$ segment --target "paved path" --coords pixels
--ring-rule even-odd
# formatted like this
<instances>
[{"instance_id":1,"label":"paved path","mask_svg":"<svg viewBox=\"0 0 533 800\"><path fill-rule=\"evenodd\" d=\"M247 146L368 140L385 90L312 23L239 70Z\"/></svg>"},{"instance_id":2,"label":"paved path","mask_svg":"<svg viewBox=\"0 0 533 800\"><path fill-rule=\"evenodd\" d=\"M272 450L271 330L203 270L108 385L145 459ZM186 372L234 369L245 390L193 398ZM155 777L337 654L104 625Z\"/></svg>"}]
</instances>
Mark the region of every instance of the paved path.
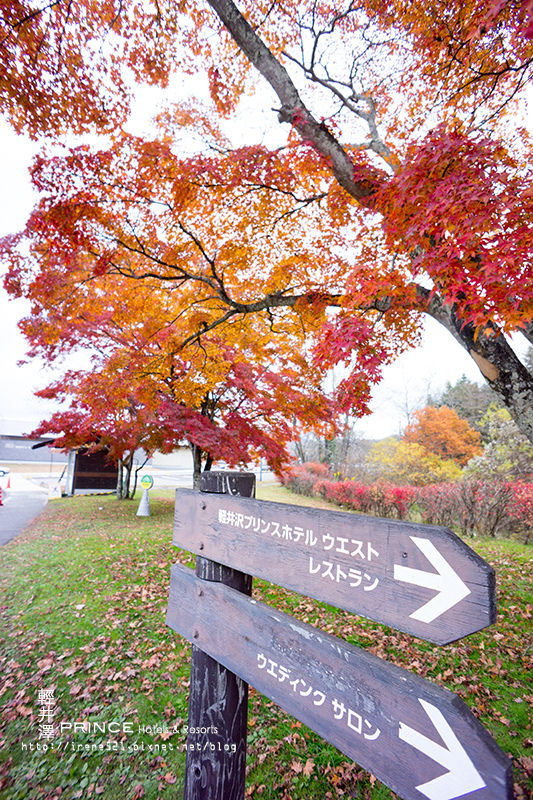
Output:
<instances>
[{"instance_id":1,"label":"paved path","mask_svg":"<svg viewBox=\"0 0 533 800\"><path fill-rule=\"evenodd\" d=\"M19 476L11 475L11 488L7 490L2 490L2 500L3 504L0 508L0 545L5 544L23 531L48 503L48 493L37 485Z\"/></svg>"}]
</instances>

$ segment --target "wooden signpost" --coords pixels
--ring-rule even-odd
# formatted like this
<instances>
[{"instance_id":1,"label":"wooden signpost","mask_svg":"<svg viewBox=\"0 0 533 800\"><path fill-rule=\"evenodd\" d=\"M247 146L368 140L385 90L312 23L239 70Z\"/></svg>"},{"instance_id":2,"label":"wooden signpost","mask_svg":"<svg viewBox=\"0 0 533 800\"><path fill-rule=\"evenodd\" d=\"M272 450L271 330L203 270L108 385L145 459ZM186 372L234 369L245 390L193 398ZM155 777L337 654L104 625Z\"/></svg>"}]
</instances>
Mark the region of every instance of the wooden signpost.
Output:
<instances>
[{"instance_id":1,"label":"wooden signpost","mask_svg":"<svg viewBox=\"0 0 533 800\"><path fill-rule=\"evenodd\" d=\"M232 586L205 580L181 565L173 565L167 623L194 644L194 648L256 688L368 770L407 800L450 800L466 796L476 800L508 800L513 796L510 761L465 705L455 694L255 600ZM493 570L455 536L445 529L237 498L177 490L174 544L286 586L436 641L452 641L491 622L495 615ZM188 800L221 797L243 800L244 784L235 793L217 794L207 776L203 753L198 761L196 791L185 795ZM191 693L206 695L203 710L196 709L195 723L206 727L214 717L208 677L191 670ZM205 739L233 769L242 769L245 747L221 750L216 736ZM468 621L460 620L462 605ZM231 717L230 701L223 703ZM445 594L450 583L455 594Z\"/></svg>"},{"instance_id":2,"label":"wooden signpost","mask_svg":"<svg viewBox=\"0 0 533 800\"><path fill-rule=\"evenodd\" d=\"M191 490L180 490L175 515L174 544L206 557L267 580L438 644L446 644L492 624L496 618L494 571L490 566L448 529L427 525L241 498L203 495Z\"/></svg>"},{"instance_id":3,"label":"wooden signpost","mask_svg":"<svg viewBox=\"0 0 533 800\"><path fill-rule=\"evenodd\" d=\"M245 788L248 686L240 674L227 669L221 660L212 658L204 648L199 648L193 631L192 642L188 729L185 775L184 800L243 800ZM200 556L196 560L196 575L199 580L195 601L203 597L204 588L208 588L211 582L230 587L247 596L251 595L252 576ZM255 494L255 477L253 473L209 472L202 475L201 488L203 492L251 497ZM182 493L176 492L177 507ZM178 597L177 605L181 606L184 600Z\"/></svg>"},{"instance_id":4,"label":"wooden signpost","mask_svg":"<svg viewBox=\"0 0 533 800\"><path fill-rule=\"evenodd\" d=\"M509 761L461 700L451 693L411 673L220 584L202 584L187 567L173 565L167 622L171 627L234 672L337 747L406 799L448 800L476 791L476 800L508 796Z\"/></svg>"}]
</instances>

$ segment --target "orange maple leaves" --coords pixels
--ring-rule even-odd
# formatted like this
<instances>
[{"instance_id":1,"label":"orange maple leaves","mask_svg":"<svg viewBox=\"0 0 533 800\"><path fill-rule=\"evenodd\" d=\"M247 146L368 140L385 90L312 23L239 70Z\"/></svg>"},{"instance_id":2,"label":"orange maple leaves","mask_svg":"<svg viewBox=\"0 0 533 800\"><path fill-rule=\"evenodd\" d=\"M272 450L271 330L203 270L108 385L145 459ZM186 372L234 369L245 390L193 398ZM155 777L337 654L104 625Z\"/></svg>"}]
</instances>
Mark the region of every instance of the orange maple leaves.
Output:
<instances>
[{"instance_id":1,"label":"orange maple leaves","mask_svg":"<svg viewBox=\"0 0 533 800\"><path fill-rule=\"evenodd\" d=\"M364 2L341 9L335 3L245 3L238 27L224 26L211 9L237 12L230 2L146 4L129 0L118 7L110 0L58 2L38 12L24 2L4 6L0 100L19 130L25 126L33 133L89 130L114 131L108 148L97 152L83 147L36 163L32 176L43 197L22 237L3 240L10 290L33 300L33 319L24 323L34 350L53 357L69 343L149 353L149 375L157 363L180 374L186 351L188 394L196 408L230 371L226 366L217 371L211 349L215 341L233 348L242 335L258 337L250 363L266 364L269 335L282 343L280 353L292 369L291 352L309 353L309 339L318 344L315 361L323 371L340 360L353 370L340 385L343 410L366 411L370 383L379 379L382 364L415 340L420 313L435 294L453 309L459 326L518 328L532 322L530 151L526 141L518 154L467 127L484 116L497 115L524 82L533 46L524 33L529 3L431 3ZM173 70L205 72L215 111L190 100L165 109L156 121L154 138L146 142L115 128L126 119L131 82L122 65L140 82L165 86ZM282 100L278 118L291 124L286 146L275 150L253 143L233 150L219 119L232 113L250 86L252 61ZM175 132L195 142L193 155L178 155ZM307 358L295 370L308 375L315 392L318 368ZM327 311L327 304L341 308L334 321ZM193 366L204 377L191 379ZM257 324L244 319L257 313Z\"/></svg>"},{"instance_id":2,"label":"orange maple leaves","mask_svg":"<svg viewBox=\"0 0 533 800\"><path fill-rule=\"evenodd\" d=\"M407 442L416 443L423 446L427 451L445 459L451 459L462 467L474 456L482 452L480 434L471 428L466 421L460 418L453 409L443 406L439 408L428 406L416 412L414 421L409 424L404 432L403 437Z\"/></svg>"}]
</instances>

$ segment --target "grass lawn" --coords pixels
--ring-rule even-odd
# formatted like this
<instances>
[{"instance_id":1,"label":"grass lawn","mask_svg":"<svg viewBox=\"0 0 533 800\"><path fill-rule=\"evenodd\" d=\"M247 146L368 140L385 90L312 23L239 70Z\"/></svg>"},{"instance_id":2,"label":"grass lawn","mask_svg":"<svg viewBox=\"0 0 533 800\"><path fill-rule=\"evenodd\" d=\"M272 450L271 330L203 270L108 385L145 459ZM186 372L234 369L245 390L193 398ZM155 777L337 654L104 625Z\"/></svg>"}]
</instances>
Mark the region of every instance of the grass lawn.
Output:
<instances>
[{"instance_id":1,"label":"grass lawn","mask_svg":"<svg viewBox=\"0 0 533 800\"><path fill-rule=\"evenodd\" d=\"M34 798L98 798L110 799L172 798L181 796L185 758L183 725L187 722L190 645L165 625L170 566L177 561L192 567L195 557L172 546L173 492L151 492L151 517L136 518L137 503L100 496L54 500L24 534L0 549L0 661L1 665L0 796L3 800ZM437 647L261 581L254 581L254 596L448 688L460 695L514 761L515 795L519 800L530 796L533 788L533 736L530 710L533 699L531 625L533 548L506 539L468 543L497 569L499 623L458 643ZM267 699L250 690L247 797L299 800L348 797L365 798L393 798L393 793ZM89 730L65 730L48 742L38 736L49 708L41 690L53 690L55 704L50 713L56 728L62 723L84 723ZM295 495L279 486L259 484L259 498L323 507L331 505Z\"/></svg>"}]
</instances>

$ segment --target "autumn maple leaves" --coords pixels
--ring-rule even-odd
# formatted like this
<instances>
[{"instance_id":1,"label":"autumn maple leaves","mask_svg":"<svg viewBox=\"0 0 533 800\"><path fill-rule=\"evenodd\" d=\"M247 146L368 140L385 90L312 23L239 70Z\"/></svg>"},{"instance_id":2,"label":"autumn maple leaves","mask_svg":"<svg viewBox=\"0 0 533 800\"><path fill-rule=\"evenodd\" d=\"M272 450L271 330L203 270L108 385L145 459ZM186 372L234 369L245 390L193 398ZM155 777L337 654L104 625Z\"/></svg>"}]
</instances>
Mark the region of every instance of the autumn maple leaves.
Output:
<instances>
[{"instance_id":1,"label":"autumn maple leaves","mask_svg":"<svg viewBox=\"0 0 533 800\"><path fill-rule=\"evenodd\" d=\"M4 5L0 102L16 127L36 134L91 131L114 134L94 147L85 145L37 160L32 177L42 197L23 234L1 242L9 290L32 300L32 317L22 323L33 352L52 359L77 346L93 349L92 370L69 375L53 392L70 393L77 413L92 415L94 386L104 386L122 424L153 426L153 445L171 447L174 436L188 436L208 459L215 452L234 462L261 451L278 464L296 423L327 428L341 412L363 414L383 364L417 341L422 313L435 317L470 354L528 436L533 437L533 379L507 342L504 333L531 332L533 310L531 250L531 146L520 125L499 126L507 141L498 140L496 126L521 92L533 55L522 4L451 3L444 17L439 3L298 4L209 1L206 5L164 2L156 6L77 1L76 11L61 1L36 14L29 7ZM165 106L144 139L116 126L126 121L132 75L140 83L166 86L173 73L198 78L199 95L210 93L211 105L195 96ZM258 141L252 127L243 146L248 120L239 115L239 100L255 92L257 109L266 108L270 146ZM320 378L339 362L344 370L334 400L323 395ZM258 73L276 95L265 100L264 84L253 84ZM237 129L226 122L235 114Z\"/></svg>"}]
</instances>

